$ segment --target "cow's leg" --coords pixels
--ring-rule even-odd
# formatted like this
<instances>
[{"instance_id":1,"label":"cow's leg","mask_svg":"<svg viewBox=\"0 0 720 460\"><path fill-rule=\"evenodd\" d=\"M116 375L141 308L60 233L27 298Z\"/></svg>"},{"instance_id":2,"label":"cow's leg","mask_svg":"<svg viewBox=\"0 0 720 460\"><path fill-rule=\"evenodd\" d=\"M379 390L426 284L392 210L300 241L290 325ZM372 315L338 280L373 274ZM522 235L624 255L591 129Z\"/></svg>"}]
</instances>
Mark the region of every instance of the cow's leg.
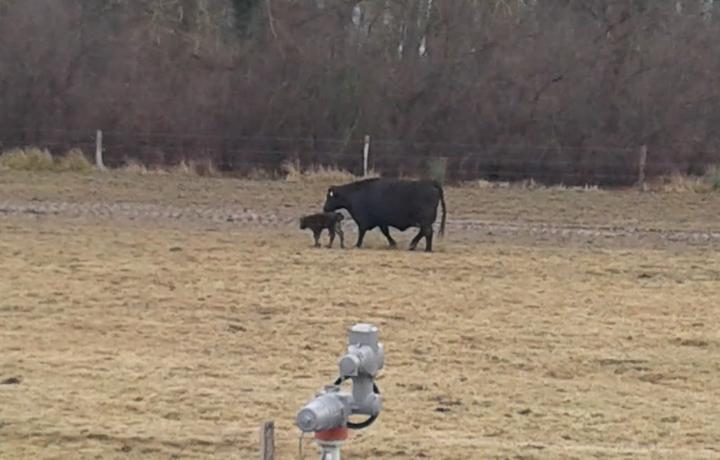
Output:
<instances>
[{"instance_id":1,"label":"cow's leg","mask_svg":"<svg viewBox=\"0 0 720 460\"><path fill-rule=\"evenodd\" d=\"M365 234L367 230L368 229L362 228L358 228L358 237L356 245L357 248L361 248Z\"/></svg>"},{"instance_id":2,"label":"cow's leg","mask_svg":"<svg viewBox=\"0 0 720 460\"><path fill-rule=\"evenodd\" d=\"M335 230L333 227L329 227L328 229L329 235L329 242L327 247L331 249L335 238Z\"/></svg>"},{"instance_id":3,"label":"cow's leg","mask_svg":"<svg viewBox=\"0 0 720 460\"><path fill-rule=\"evenodd\" d=\"M313 234L315 245L314 243L314 247L321 247L320 242L319 242L322 230L321 229L319 230L313 230Z\"/></svg>"},{"instance_id":4,"label":"cow's leg","mask_svg":"<svg viewBox=\"0 0 720 460\"><path fill-rule=\"evenodd\" d=\"M418 233L412 240L408 249L412 251L415 250L417 245L420 240L424 235L424 233L423 228L421 228Z\"/></svg>"},{"instance_id":5,"label":"cow's leg","mask_svg":"<svg viewBox=\"0 0 720 460\"><path fill-rule=\"evenodd\" d=\"M389 232L389 228L386 226L381 226L380 229L387 239L389 244L393 248L397 246L397 245L396 241L392 238Z\"/></svg>"},{"instance_id":6,"label":"cow's leg","mask_svg":"<svg viewBox=\"0 0 720 460\"><path fill-rule=\"evenodd\" d=\"M427 226L423 227L422 231L426 239L426 252L432 252L433 230L432 224Z\"/></svg>"}]
</instances>

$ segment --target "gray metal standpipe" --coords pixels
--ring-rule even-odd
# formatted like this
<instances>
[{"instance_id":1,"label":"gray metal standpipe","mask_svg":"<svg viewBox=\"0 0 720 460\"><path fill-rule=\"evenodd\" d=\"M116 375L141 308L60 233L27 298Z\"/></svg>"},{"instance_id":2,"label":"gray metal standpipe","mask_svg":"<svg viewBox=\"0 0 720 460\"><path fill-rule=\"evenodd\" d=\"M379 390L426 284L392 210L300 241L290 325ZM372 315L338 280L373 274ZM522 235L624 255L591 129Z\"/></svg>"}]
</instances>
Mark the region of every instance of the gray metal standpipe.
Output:
<instances>
[{"instance_id":1,"label":"gray metal standpipe","mask_svg":"<svg viewBox=\"0 0 720 460\"><path fill-rule=\"evenodd\" d=\"M361 414L375 416L379 413L382 407L381 396L374 391L375 385L375 377L384 364L384 346L379 342L378 329L374 326L367 324L359 324L350 329L348 340L348 352L339 362L340 379L352 378L352 414Z\"/></svg>"},{"instance_id":2,"label":"gray metal standpipe","mask_svg":"<svg viewBox=\"0 0 720 460\"><path fill-rule=\"evenodd\" d=\"M321 459L340 460L340 445L347 437L347 429L364 429L374 421L382 409L382 399L374 379L384 365L384 347L379 341L378 328L370 324L360 323L354 325L348 332L348 351L338 362L340 376L333 385L329 385L297 413L296 425L304 432L314 432L316 439L322 450ZM352 393L341 392L339 385L346 379L352 380ZM356 414L370 416L364 423L350 423L349 417Z\"/></svg>"},{"instance_id":3,"label":"gray metal standpipe","mask_svg":"<svg viewBox=\"0 0 720 460\"><path fill-rule=\"evenodd\" d=\"M299 428L304 432L320 432L344 426L345 423L351 413L351 396L344 393L340 393L340 388L336 385L328 385L323 392L320 393L298 413L296 422Z\"/></svg>"}]
</instances>

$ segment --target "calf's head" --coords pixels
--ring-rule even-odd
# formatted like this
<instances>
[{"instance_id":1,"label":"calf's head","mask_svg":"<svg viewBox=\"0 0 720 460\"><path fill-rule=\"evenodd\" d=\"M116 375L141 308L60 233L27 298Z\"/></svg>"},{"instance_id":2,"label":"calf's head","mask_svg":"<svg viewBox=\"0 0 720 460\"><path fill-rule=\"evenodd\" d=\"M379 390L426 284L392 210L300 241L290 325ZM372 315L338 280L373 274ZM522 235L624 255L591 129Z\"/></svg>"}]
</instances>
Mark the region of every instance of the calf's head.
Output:
<instances>
[{"instance_id":1,"label":"calf's head","mask_svg":"<svg viewBox=\"0 0 720 460\"><path fill-rule=\"evenodd\" d=\"M338 192L338 190L334 187L330 187L327 192L326 196L326 200L323 208L324 212L331 212L340 209L348 207L348 203L343 194Z\"/></svg>"}]
</instances>

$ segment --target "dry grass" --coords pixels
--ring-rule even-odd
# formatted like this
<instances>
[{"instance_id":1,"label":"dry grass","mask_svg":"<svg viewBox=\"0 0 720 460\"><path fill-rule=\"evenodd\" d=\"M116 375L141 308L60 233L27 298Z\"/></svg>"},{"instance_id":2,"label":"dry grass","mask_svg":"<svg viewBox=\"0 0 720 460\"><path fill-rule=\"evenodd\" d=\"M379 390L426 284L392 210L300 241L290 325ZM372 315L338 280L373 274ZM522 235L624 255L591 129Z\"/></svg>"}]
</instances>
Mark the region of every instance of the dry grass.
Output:
<instances>
[{"instance_id":1,"label":"dry grass","mask_svg":"<svg viewBox=\"0 0 720 460\"><path fill-rule=\"evenodd\" d=\"M87 173L95 169L80 149L71 149L62 157L54 158L47 149L40 149L36 147L13 148L0 154L0 170L40 172L78 172ZM651 191L666 193L703 193L720 190L720 166L714 165L707 168L704 176L689 176L678 172L652 180L648 184ZM361 178L346 170L331 166L316 165L302 169L298 160L294 161L287 160L280 166L288 183L320 184L343 183ZM119 171L123 173L160 176L195 176L216 178L222 176L212 161L193 160L189 161L183 160L179 164L167 167L155 166L149 167L131 158ZM582 191L601 191L597 185L569 186L562 184L547 186L537 183L533 178L512 182L492 182L484 180L470 181L459 185L463 188L488 189L503 189L514 188L524 190ZM257 181L265 181L278 179L271 172L254 168L246 179ZM443 182L445 177L442 162L435 162L430 164L430 175ZM380 177L376 171L370 171L367 177ZM415 177L404 177L409 180Z\"/></svg>"},{"instance_id":2,"label":"dry grass","mask_svg":"<svg viewBox=\"0 0 720 460\"><path fill-rule=\"evenodd\" d=\"M708 167L704 176L706 180L711 186L714 191L720 191L720 165L715 165Z\"/></svg>"},{"instance_id":3,"label":"dry grass","mask_svg":"<svg viewBox=\"0 0 720 460\"><path fill-rule=\"evenodd\" d=\"M32 147L26 148L16 148L2 153L0 157L0 166L7 169L19 171L51 171L55 169L55 164L52 156L49 151Z\"/></svg>"},{"instance_id":4,"label":"dry grass","mask_svg":"<svg viewBox=\"0 0 720 460\"><path fill-rule=\"evenodd\" d=\"M82 150L76 148L70 150L63 156L55 160L56 170L60 171L89 173L94 169L94 165L89 162Z\"/></svg>"},{"instance_id":5,"label":"dry grass","mask_svg":"<svg viewBox=\"0 0 720 460\"><path fill-rule=\"evenodd\" d=\"M4 152L0 156L0 169L15 171L48 172L65 172L88 173L92 171L94 167L87 159L81 149L71 149L65 155L54 158L48 150L34 147L27 147L25 148L17 148Z\"/></svg>"},{"instance_id":6,"label":"dry grass","mask_svg":"<svg viewBox=\"0 0 720 460\"><path fill-rule=\"evenodd\" d=\"M184 160L174 166L159 170L166 173L184 176L216 177L220 176L219 172L212 161L208 160L204 161L200 160L192 160L188 161Z\"/></svg>"},{"instance_id":7,"label":"dry grass","mask_svg":"<svg viewBox=\"0 0 720 460\"><path fill-rule=\"evenodd\" d=\"M667 193L704 193L712 190L712 186L702 177L684 175L677 173L672 174L658 179L650 183L650 189L657 190Z\"/></svg>"},{"instance_id":8,"label":"dry grass","mask_svg":"<svg viewBox=\"0 0 720 460\"><path fill-rule=\"evenodd\" d=\"M192 176L203 177L218 177L223 176L211 161L183 161L176 165L168 167L149 167L130 159L125 166L120 168L120 172L144 176L148 175L157 176L179 176L188 177ZM349 172L335 167L315 166L303 170L297 162L288 161L283 163L281 168L284 174L284 180L289 183L324 184L335 182L343 182L358 179ZM244 180L260 181L264 182L279 179L272 172L261 169L253 169ZM378 177L374 172L368 177Z\"/></svg>"},{"instance_id":9,"label":"dry grass","mask_svg":"<svg viewBox=\"0 0 720 460\"><path fill-rule=\"evenodd\" d=\"M537 183L533 178L513 182L499 181L492 181L483 180L469 181L462 184L462 187L486 189L505 189L514 188L524 190L550 190L554 191L585 192L597 192L603 190L597 185L593 185L587 184L583 186L569 186L562 184L548 186Z\"/></svg>"},{"instance_id":10,"label":"dry grass","mask_svg":"<svg viewBox=\"0 0 720 460\"><path fill-rule=\"evenodd\" d=\"M189 168L196 174L202 177L216 177L221 176L219 172L212 161L208 160L204 161L199 160L189 162Z\"/></svg>"},{"instance_id":11,"label":"dry grass","mask_svg":"<svg viewBox=\"0 0 720 460\"><path fill-rule=\"evenodd\" d=\"M1 220L0 301L0 378L21 377L20 385L0 385L0 458L255 458L259 425L266 419L276 420L279 459L295 459L298 432L292 424L296 412L317 389L334 378L337 358L344 348L345 329L356 320L378 323L388 356L380 383L386 406L376 425L352 438L343 455L352 458L406 459L411 458L717 458L720 441L720 416L716 408L720 347L715 320L720 282L720 254L703 251L590 250L509 245L466 245L445 241L436 254L384 250L381 236L371 236L368 250L314 250L309 236L301 232L239 230L229 225L210 228L155 227L152 223L74 222L51 219Z\"/></svg>"},{"instance_id":12,"label":"dry grass","mask_svg":"<svg viewBox=\"0 0 720 460\"><path fill-rule=\"evenodd\" d=\"M149 168L143 164L137 161L133 160L128 160L126 163L119 171L123 173L141 175L147 175L151 173L160 174L166 173L165 171L156 169Z\"/></svg>"},{"instance_id":13,"label":"dry grass","mask_svg":"<svg viewBox=\"0 0 720 460\"><path fill-rule=\"evenodd\" d=\"M334 167L328 167L320 165L315 165L308 168L302 169L298 161L287 161L282 164L282 169L286 175L286 181L292 183L313 183L322 184L350 182L350 181L361 179L348 171ZM377 173L370 170L367 177L380 177Z\"/></svg>"},{"instance_id":14,"label":"dry grass","mask_svg":"<svg viewBox=\"0 0 720 460\"><path fill-rule=\"evenodd\" d=\"M667 193L706 193L716 191L720 191L720 166L712 166L707 168L705 174L701 176L690 176L676 172L667 176L662 177L650 182L649 186L652 190L661 191Z\"/></svg>"},{"instance_id":15,"label":"dry grass","mask_svg":"<svg viewBox=\"0 0 720 460\"><path fill-rule=\"evenodd\" d=\"M252 181L262 181L279 180L273 172L266 169L258 168L253 168L247 175L246 179Z\"/></svg>"},{"instance_id":16,"label":"dry grass","mask_svg":"<svg viewBox=\"0 0 720 460\"><path fill-rule=\"evenodd\" d=\"M221 176L214 164L210 161L188 161L184 160L174 166L164 167L155 166L149 167L134 160L128 160L126 164L118 170L120 173L143 176L177 176L182 178L195 177L208 177L212 178Z\"/></svg>"}]
</instances>

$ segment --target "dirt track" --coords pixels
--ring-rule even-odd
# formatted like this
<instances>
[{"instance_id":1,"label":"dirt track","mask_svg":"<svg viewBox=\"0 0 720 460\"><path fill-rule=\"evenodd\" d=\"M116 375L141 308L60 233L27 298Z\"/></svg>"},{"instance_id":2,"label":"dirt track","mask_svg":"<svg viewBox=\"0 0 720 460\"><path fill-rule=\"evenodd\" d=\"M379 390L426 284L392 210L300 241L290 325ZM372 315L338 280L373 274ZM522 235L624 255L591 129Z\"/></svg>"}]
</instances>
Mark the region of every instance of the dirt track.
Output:
<instances>
[{"instance_id":1,"label":"dirt track","mask_svg":"<svg viewBox=\"0 0 720 460\"><path fill-rule=\"evenodd\" d=\"M200 222L226 222L239 225L246 224L295 226L297 221L296 215L301 212L311 212L311 210L295 210L294 215L265 213L245 208L240 211L236 209L195 206L180 206L137 203L86 203L50 202L28 202L6 201L0 203L0 216L25 215L46 216L51 215L72 218L146 219ZM546 241L592 241L598 239L613 239L628 240L636 244L649 243L682 243L694 245L720 244L720 231L702 230L596 225L560 224L549 222L497 222L474 219L449 219L447 223L448 231L464 241L490 236L507 237L520 236ZM354 231L356 228L351 220L344 225Z\"/></svg>"}]
</instances>

